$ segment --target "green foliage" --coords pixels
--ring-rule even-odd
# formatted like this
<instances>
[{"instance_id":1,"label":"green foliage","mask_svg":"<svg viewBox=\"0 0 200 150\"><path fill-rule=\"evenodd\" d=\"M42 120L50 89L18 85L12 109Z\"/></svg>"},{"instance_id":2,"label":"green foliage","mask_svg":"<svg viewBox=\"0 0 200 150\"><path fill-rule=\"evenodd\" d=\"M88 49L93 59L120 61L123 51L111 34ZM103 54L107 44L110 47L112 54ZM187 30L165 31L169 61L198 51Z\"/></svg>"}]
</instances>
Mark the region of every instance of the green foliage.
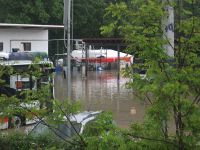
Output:
<instances>
[{"instance_id":1,"label":"green foliage","mask_svg":"<svg viewBox=\"0 0 200 150\"><path fill-rule=\"evenodd\" d=\"M120 150L124 150L131 149L131 144L126 141L122 134L122 133L123 132L118 129L113 121L111 113L105 112L103 112L94 119L96 120L93 120L86 125L83 134L83 136L87 144L86 148L84 149L90 150L97 149L102 150L106 149L115 150L119 149Z\"/></svg>"},{"instance_id":2,"label":"green foliage","mask_svg":"<svg viewBox=\"0 0 200 150\"><path fill-rule=\"evenodd\" d=\"M0 149L4 150L35 150L33 149L42 150L50 150L48 149L55 150L61 150L68 149L69 145L59 140L59 141L49 136L34 137L27 135L26 135L19 133L13 133L15 134L5 135L0 135L0 141L1 147Z\"/></svg>"},{"instance_id":3,"label":"green foliage","mask_svg":"<svg viewBox=\"0 0 200 150\"><path fill-rule=\"evenodd\" d=\"M126 150L127 148L127 146L123 139L123 138L119 137L121 136L114 135L111 133L107 134L105 134L98 138L89 138L88 140L90 141L87 148L85 148L89 150L96 149L103 150L107 149L114 150Z\"/></svg>"},{"instance_id":4,"label":"green foliage","mask_svg":"<svg viewBox=\"0 0 200 150\"><path fill-rule=\"evenodd\" d=\"M62 15L60 9L61 7L62 9L62 1L53 0L47 1L38 0L32 1L20 0L22 1L13 0L4 1L2 0L0 1L1 5L0 7L2 12L4 12L4 16L0 16L1 17L0 20L1 22L10 23L20 23L43 24L47 24L49 21L50 23L51 16L54 20L55 19L59 16Z\"/></svg>"},{"instance_id":5,"label":"green foliage","mask_svg":"<svg viewBox=\"0 0 200 150\"><path fill-rule=\"evenodd\" d=\"M75 0L74 3L74 20L73 24L74 30L74 37L77 38L96 37L100 37L100 28L102 24L104 21L103 19L104 9L106 6L104 2L104 0L100 0L96 1L92 0Z\"/></svg>"},{"instance_id":6,"label":"green foliage","mask_svg":"<svg viewBox=\"0 0 200 150\"><path fill-rule=\"evenodd\" d=\"M13 0L0 0L0 22L5 23L23 23L36 24L63 24L63 0L47 0L49 1L37 0L32 1L30 0L19 0L21 1ZM104 0L100 0L96 1L92 0L74 0L73 3L73 7L74 13L73 20L74 38L97 37L101 36L100 33L100 27L104 21L103 19L104 9L106 6ZM60 34L56 32L57 36ZM54 34L56 33L51 33Z\"/></svg>"},{"instance_id":7,"label":"green foliage","mask_svg":"<svg viewBox=\"0 0 200 150\"><path fill-rule=\"evenodd\" d=\"M47 123L51 125L55 125L55 126L59 124L59 123L63 123L63 118L69 119L69 116L75 114L79 111L80 111L81 105L80 107L80 102L76 101L78 102L71 103L68 99L68 101L62 102L58 100L54 100L53 103L52 108L53 112L52 112L45 117Z\"/></svg>"},{"instance_id":8,"label":"green foliage","mask_svg":"<svg viewBox=\"0 0 200 150\"><path fill-rule=\"evenodd\" d=\"M1 110L0 117L1 118L8 116L12 124L9 123L9 125L13 126L12 118L15 116L19 116L22 119L21 122L24 123L25 119L32 119L35 117L40 120L44 120L48 128L49 127L53 134L49 133L43 135L37 136L31 136L31 133L27 136L22 134L18 135L2 137L1 144L7 145L7 149L39 149L70 149L71 145L73 145L77 148L80 148L81 144L81 140L78 142L71 140L72 142L67 140L58 138L56 132L58 128L59 123L63 123L63 119L67 117L68 121L65 120L65 123L69 122L69 116L70 116L80 110L80 103L78 102L74 103L70 103L69 101L62 102L52 99L52 90L51 92L52 85L50 84L51 74L47 74L41 73L42 69L52 67L51 65L47 64L39 64L39 60L36 60L34 63L27 67L23 72L13 67L12 72L5 72L7 66L3 66L5 67L2 73L2 77L5 73L7 76L14 75L19 75L23 77L28 77L33 79L38 81L37 90L32 89L28 89L18 92L13 96L0 95L0 106ZM40 81L44 76L48 80L43 80L43 84L39 85ZM1 83L4 83L3 79ZM69 143L71 144L69 147Z\"/></svg>"},{"instance_id":9,"label":"green foliage","mask_svg":"<svg viewBox=\"0 0 200 150\"><path fill-rule=\"evenodd\" d=\"M3 88L4 94L4 96L1 92L0 97L0 118L5 117L5 116L9 117L9 127L10 127L14 126L13 117L18 116L20 117L21 121L21 125L24 125L25 121L24 119L33 119L34 117L43 118L43 116L48 115L52 110L52 93L51 88L52 90L52 86L50 83L51 74L47 75L46 76L49 82L49 84L44 85L44 84L39 86L40 81L39 80L44 77L44 71L42 74L41 69L41 64L39 64L39 59L29 66L28 65L21 69L15 66L10 66L4 65L0 67L1 71L0 78L2 82L1 87L1 91ZM36 85L33 87L37 87L37 90L32 89L30 82L29 83L30 89L22 90L17 90L10 88L10 82L9 84L10 79L9 76L14 76L12 75L16 76L20 75L22 78L24 77L28 78L33 81L32 85ZM52 67L51 65L47 64L42 64L42 68L47 67ZM7 78L6 82L3 80ZM11 94L8 93L11 91ZM35 84L38 83L37 85Z\"/></svg>"},{"instance_id":10,"label":"green foliage","mask_svg":"<svg viewBox=\"0 0 200 150\"><path fill-rule=\"evenodd\" d=\"M142 139L137 144L141 146L145 146L151 149L198 149L199 137L200 132L198 130L199 98L200 85L199 74L199 64L200 60L199 55L199 51L200 45L198 41L200 28L199 27L200 20L199 7L200 3L196 1L191 0L171 1L171 4L167 1L162 3L158 0L131 0L127 2L120 2L115 4L111 4L107 9L106 17L110 17L110 23L107 25L101 28L103 34L110 34L115 33L116 30L125 38L131 51L135 51L135 56L144 61L140 64L136 62L131 66L130 70L125 70L124 74L131 79L129 83L127 83L127 87L132 88L136 94L149 103L149 107L147 111L145 120L140 126L134 125L130 131L132 134L128 136L138 139ZM166 5L170 5L174 7L175 11L175 46L174 48L175 54L174 58L170 58L166 53L166 51L163 46L169 42L168 39L163 38L164 34L162 25L163 17L165 19L167 14L164 9ZM143 70L146 65L147 69L146 77L142 78L139 74L134 72L137 68Z\"/></svg>"},{"instance_id":11,"label":"green foliage","mask_svg":"<svg viewBox=\"0 0 200 150\"><path fill-rule=\"evenodd\" d=\"M83 136L87 137L94 136L98 136L96 137L100 136L105 133L115 129L115 124L114 126L113 119L111 113L106 112L102 112L104 113L99 114L95 120L93 120L86 125L84 130L83 132Z\"/></svg>"}]
</instances>

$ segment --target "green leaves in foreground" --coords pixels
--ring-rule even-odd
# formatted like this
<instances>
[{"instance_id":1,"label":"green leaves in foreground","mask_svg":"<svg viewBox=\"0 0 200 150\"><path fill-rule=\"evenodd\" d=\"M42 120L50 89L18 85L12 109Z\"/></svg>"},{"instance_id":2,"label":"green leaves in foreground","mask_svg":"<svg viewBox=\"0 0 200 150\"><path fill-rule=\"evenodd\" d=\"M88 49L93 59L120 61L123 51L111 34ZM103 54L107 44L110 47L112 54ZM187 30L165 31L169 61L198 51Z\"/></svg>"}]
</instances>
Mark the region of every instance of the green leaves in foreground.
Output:
<instances>
[{"instance_id":1,"label":"green leaves in foreground","mask_svg":"<svg viewBox=\"0 0 200 150\"><path fill-rule=\"evenodd\" d=\"M127 42L130 53L135 54L134 61L130 69L125 70L124 75L131 80L127 83L127 87L133 89L134 93L144 100L149 104L144 122L139 125L133 125L130 131L126 134L134 143L137 138L137 145L147 149L177 149L181 150L188 149L199 149L199 138L200 134L198 126L199 121L200 83L199 72L200 74L199 61L200 63L199 51L200 45L198 41L200 34L200 26L199 1L188 0L174 1L144 0L130 0L125 2L121 2L117 4L111 4L107 9L106 17L111 18L110 23L102 28L102 33L111 34L116 31L122 35ZM174 53L174 57L171 57L166 54L166 50L163 45L169 44L170 39L162 38L166 36L163 27L163 22L168 14L165 10L167 5L174 8L174 13L175 17L174 28L175 38L174 42L175 46L173 47ZM141 77L140 70L146 70L145 76ZM137 62L137 59L143 61ZM142 66L147 66L146 69Z\"/></svg>"}]
</instances>

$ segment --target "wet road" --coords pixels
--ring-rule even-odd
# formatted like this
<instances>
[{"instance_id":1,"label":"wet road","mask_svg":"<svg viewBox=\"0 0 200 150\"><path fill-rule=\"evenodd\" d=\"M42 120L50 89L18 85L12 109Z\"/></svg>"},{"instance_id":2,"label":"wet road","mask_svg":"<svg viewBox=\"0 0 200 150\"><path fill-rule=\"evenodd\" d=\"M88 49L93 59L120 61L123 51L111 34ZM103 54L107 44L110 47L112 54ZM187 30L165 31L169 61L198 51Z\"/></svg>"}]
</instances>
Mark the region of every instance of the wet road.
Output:
<instances>
[{"instance_id":1,"label":"wet road","mask_svg":"<svg viewBox=\"0 0 200 150\"><path fill-rule=\"evenodd\" d=\"M93 71L89 71L87 78L83 78L80 72L74 71L72 75L72 101L80 101L83 107L83 110L104 110L113 112L114 119L119 126L127 128L132 122L140 122L143 120L145 108L146 106L135 97L130 89L126 89L124 85L128 80L124 78L120 77L120 80L117 79L117 71L103 71L99 72ZM67 80L63 78L62 74L57 74L55 77L55 94L56 98L63 101L67 99Z\"/></svg>"}]
</instances>

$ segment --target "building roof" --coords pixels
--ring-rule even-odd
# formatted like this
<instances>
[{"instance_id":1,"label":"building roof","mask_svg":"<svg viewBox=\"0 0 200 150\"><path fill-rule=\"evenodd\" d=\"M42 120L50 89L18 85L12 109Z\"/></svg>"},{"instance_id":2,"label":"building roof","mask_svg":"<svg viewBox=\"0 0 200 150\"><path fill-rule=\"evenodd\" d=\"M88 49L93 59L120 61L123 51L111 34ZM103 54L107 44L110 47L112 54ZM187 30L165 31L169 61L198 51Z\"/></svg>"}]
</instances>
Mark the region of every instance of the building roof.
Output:
<instances>
[{"instance_id":1,"label":"building roof","mask_svg":"<svg viewBox=\"0 0 200 150\"><path fill-rule=\"evenodd\" d=\"M46 29L50 29L55 28L53 29L58 28L62 29L65 27L62 25L46 25L32 24L14 24L4 23L0 23L0 28L37 28Z\"/></svg>"}]
</instances>

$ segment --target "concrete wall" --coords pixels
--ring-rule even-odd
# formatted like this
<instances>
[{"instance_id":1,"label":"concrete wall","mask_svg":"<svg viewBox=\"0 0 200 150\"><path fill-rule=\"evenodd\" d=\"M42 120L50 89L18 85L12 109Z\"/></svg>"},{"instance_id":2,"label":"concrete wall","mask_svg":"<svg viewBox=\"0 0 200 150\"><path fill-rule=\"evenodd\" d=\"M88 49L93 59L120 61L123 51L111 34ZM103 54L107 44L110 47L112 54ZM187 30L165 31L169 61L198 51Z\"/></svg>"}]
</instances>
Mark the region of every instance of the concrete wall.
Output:
<instances>
[{"instance_id":1,"label":"concrete wall","mask_svg":"<svg viewBox=\"0 0 200 150\"><path fill-rule=\"evenodd\" d=\"M21 51L24 51L23 43L27 42L30 43L31 43L31 52L46 52L48 55L48 29L23 29L11 28L9 29L0 29L0 42L3 42L3 52L12 52L12 48L17 48Z\"/></svg>"}]
</instances>

